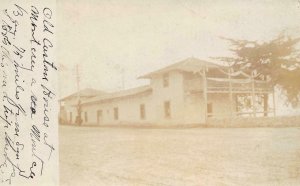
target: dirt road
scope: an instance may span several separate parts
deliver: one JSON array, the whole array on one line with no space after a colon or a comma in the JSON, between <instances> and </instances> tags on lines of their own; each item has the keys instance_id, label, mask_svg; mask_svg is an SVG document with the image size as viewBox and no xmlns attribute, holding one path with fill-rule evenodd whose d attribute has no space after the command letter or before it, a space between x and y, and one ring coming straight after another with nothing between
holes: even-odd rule
<instances>
[{"instance_id":1,"label":"dirt road","mask_svg":"<svg viewBox=\"0 0 300 186\"><path fill-rule=\"evenodd\" d=\"M198 128L194 129L141 129L119 128L85 128L60 126L60 178L62 186L111 186L128 186L138 186L143 185L154 186L233 185L300 185L300 128L275 128L217 129L213 128L209 129Z\"/></svg>"}]
</instances>

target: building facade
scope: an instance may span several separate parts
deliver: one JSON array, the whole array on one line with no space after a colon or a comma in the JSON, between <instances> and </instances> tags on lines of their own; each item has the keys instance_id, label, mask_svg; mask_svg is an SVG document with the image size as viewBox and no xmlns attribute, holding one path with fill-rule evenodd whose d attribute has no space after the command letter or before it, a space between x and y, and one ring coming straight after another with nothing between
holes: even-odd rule
<instances>
[{"instance_id":1,"label":"building facade","mask_svg":"<svg viewBox=\"0 0 300 186\"><path fill-rule=\"evenodd\" d=\"M274 101L270 102L272 95L272 90L268 85L267 80L240 72L232 72L229 67L222 66L218 65L194 58L189 58L172 65L140 77L149 79L151 84L144 86L112 93L96 92L91 93L85 92L86 96L79 96L75 94L61 100L64 110L64 121L69 124L73 124L78 110L79 105L81 110L82 125L175 125L206 124L208 119L216 117L249 117L266 116L274 113Z\"/></svg>"}]
</instances>

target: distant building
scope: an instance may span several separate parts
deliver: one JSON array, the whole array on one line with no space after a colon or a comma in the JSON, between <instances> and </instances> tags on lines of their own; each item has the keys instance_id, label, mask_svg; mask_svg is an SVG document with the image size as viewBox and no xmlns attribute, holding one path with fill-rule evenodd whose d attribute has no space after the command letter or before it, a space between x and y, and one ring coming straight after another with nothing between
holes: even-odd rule
<instances>
[{"instance_id":1,"label":"distant building","mask_svg":"<svg viewBox=\"0 0 300 186\"><path fill-rule=\"evenodd\" d=\"M61 100L61 112L66 123L73 124L76 116L76 109L79 99L81 100L80 105L82 110L81 115L84 125L165 125L205 124L208 119L216 117L261 116L266 116L271 113L275 115L274 104L274 99L271 103L273 90L268 85L266 78L256 77L252 74L247 74L239 71L235 72L231 71L228 67L219 65L194 58L190 58L153 72L139 77L149 79L151 84L135 88L112 93L108 93L92 90L85 90L81 92L73 94Z\"/></svg>"},{"instance_id":2,"label":"distant building","mask_svg":"<svg viewBox=\"0 0 300 186\"><path fill-rule=\"evenodd\" d=\"M60 123L65 124L75 124L76 116L78 115L77 108L79 104L81 101L97 96L101 95L106 94L105 92L88 88L90 89L85 89L83 90L72 94L59 100L60 104L60 110L59 117Z\"/></svg>"}]
</instances>

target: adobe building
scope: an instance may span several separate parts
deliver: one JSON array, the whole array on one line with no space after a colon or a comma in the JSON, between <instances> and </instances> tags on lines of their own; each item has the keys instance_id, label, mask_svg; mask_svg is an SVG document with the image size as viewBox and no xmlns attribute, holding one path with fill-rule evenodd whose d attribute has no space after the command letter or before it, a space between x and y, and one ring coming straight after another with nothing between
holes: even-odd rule
<instances>
[{"instance_id":1,"label":"adobe building","mask_svg":"<svg viewBox=\"0 0 300 186\"><path fill-rule=\"evenodd\" d=\"M275 115L275 105L273 89L269 87L267 78L255 77L255 73L249 74L240 71L234 72L228 67L219 65L194 58L187 59L140 77L151 80L149 85L111 93L107 93L90 89L73 94L60 100L63 115L60 116L68 124L73 124L78 113L76 108L80 105L82 122L82 125L175 125L204 124L211 118L248 117L257 117L262 116Z\"/></svg>"}]
</instances>

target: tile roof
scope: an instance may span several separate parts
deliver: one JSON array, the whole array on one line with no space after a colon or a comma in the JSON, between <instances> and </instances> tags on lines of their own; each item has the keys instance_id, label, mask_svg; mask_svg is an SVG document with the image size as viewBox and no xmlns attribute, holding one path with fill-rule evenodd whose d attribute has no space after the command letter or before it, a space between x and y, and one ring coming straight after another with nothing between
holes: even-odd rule
<instances>
[{"instance_id":1,"label":"tile roof","mask_svg":"<svg viewBox=\"0 0 300 186\"><path fill-rule=\"evenodd\" d=\"M141 93L150 92L152 91L152 89L149 85L145 85L145 86L138 87L129 89L116 92L115 92L104 94L87 99L83 101L82 100L82 104L87 104L89 103L101 101L113 99L136 95Z\"/></svg>"},{"instance_id":2,"label":"tile roof","mask_svg":"<svg viewBox=\"0 0 300 186\"><path fill-rule=\"evenodd\" d=\"M204 68L218 68L223 66L216 64L202 60L195 58L188 58L186 59L181 61L163 68L153 72L147 74L139 77L140 78L150 78L156 75L176 70L178 71L195 72L193 73L200 71Z\"/></svg>"},{"instance_id":3,"label":"tile roof","mask_svg":"<svg viewBox=\"0 0 300 186\"><path fill-rule=\"evenodd\" d=\"M88 89L84 89L78 92L76 92L72 94L61 99L60 100L60 101L64 101L71 98L79 96L82 97L93 97L99 95L107 94L106 92L90 88L86 88Z\"/></svg>"}]
</instances>

